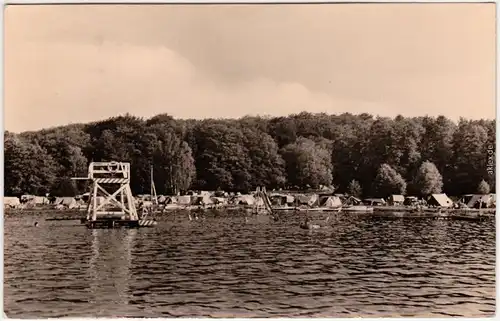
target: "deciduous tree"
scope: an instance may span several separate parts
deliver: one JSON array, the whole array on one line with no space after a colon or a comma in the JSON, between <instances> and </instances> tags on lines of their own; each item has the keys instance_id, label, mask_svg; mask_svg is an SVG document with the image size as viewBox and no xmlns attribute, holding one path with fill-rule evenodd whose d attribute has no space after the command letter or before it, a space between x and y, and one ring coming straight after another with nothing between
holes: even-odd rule
<instances>
[{"instance_id":1,"label":"deciduous tree","mask_svg":"<svg viewBox=\"0 0 500 321\"><path fill-rule=\"evenodd\" d=\"M432 162L425 161L420 166L416 176L414 182L416 189L421 196L427 196L433 194L441 193L443 185L442 177L437 168Z\"/></svg>"},{"instance_id":2,"label":"deciduous tree","mask_svg":"<svg viewBox=\"0 0 500 321\"><path fill-rule=\"evenodd\" d=\"M479 184L477 188L477 193L482 194L486 194L490 193L490 187L488 183L483 179Z\"/></svg>"},{"instance_id":3,"label":"deciduous tree","mask_svg":"<svg viewBox=\"0 0 500 321\"><path fill-rule=\"evenodd\" d=\"M296 143L285 146L282 152L286 164L288 184L304 187L308 185L314 188L318 188L321 185L331 185L332 181L332 167L331 156L329 151L316 145L312 140L300 137Z\"/></svg>"},{"instance_id":4,"label":"deciduous tree","mask_svg":"<svg viewBox=\"0 0 500 321\"><path fill-rule=\"evenodd\" d=\"M349 184L348 189L349 195L360 197L362 194L362 189L358 181L354 180L352 180Z\"/></svg>"},{"instance_id":5,"label":"deciduous tree","mask_svg":"<svg viewBox=\"0 0 500 321\"><path fill-rule=\"evenodd\" d=\"M400 174L395 171L390 165L386 164L382 164L379 169L375 178L373 186L373 192L374 196L386 198L393 194L405 194L406 190L406 183Z\"/></svg>"}]
</instances>

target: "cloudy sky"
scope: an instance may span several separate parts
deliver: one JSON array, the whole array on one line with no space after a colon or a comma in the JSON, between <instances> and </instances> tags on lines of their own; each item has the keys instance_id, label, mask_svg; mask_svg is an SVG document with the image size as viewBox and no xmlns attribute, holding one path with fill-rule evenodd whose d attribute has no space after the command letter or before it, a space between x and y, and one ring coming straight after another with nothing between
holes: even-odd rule
<instances>
[{"instance_id":1,"label":"cloudy sky","mask_svg":"<svg viewBox=\"0 0 500 321\"><path fill-rule=\"evenodd\" d=\"M165 112L180 118L237 117L248 115L285 115L302 111L336 113L368 113L384 116L444 115L453 119L463 118L495 118L495 4L388 4L338 5L105 5L9 6L5 12L5 129L17 132L71 123L86 122L127 113L145 117Z\"/></svg>"}]
</instances>

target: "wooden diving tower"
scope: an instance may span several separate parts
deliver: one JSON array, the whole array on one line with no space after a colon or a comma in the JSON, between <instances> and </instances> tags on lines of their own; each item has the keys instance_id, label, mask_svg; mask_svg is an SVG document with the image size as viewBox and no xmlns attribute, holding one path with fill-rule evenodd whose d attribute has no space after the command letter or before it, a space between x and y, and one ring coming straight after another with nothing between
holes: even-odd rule
<instances>
[{"instance_id":1,"label":"wooden diving tower","mask_svg":"<svg viewBox=\"0 0 500 321\"><path fill-rule=\"evenodd\" d=\"M88 169L88 177L84 178L73 178L80 180L91 180L91 185L90 198L88 203L86 220L81 221L89 228L139 227L146 226L154 226L157 222L153 220L141 220L137 212L130 186L130 163L122 162L90 162Z\"/></svg>"}]
</instances>

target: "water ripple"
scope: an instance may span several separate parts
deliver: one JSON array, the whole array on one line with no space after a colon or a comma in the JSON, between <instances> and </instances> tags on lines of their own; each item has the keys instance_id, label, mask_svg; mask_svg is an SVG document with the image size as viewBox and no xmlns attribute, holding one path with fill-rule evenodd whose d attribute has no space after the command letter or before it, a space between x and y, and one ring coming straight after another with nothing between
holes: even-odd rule
<instances>
[{"instance_id":1,"label":"water ripple","mask_svg":"<svg viewBox=\"0 0 500 321\"><path fill-rule=\"evenodd\" d=\"M492 316L495 312L495 222L474 222L423 220L386 220L333 214L329 226L315 231L305 231L298 228L299 218L292 213L276 224L265 217L250 217L247 223L241 216L218 216L190 222L183 213L165 217L156 228L135 230L88 230L82 226L62 221L46 221L34 228L30 217L9 217L5 218L4 287L4 305L7 316L17 318L89 317L406 317L449 317L458 316L477 317ZM316 220L321 224L327 216L317 214Z\"/></svg>"}]
</instances>

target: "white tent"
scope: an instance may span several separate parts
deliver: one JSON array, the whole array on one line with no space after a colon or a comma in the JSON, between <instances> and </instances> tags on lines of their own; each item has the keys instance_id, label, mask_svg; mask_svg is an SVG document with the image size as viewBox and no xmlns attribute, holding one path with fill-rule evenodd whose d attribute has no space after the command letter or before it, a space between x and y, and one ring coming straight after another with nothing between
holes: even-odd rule
<instances>
[{"instance_id":1,"label":"white tent","mask_svg":"<svg viewBox=\"0 0 500 321\"><path fill-rule=\"evenodd\" d=\"M431 205L442 207L449 207L453 206L453 202L447 195L443 193L444 194L432 194L428 201L428 204Z\"/></svg>"},{"instance_id":2,"label":"white tent","mask_svg":"<svg viewBox=\"0 0 500 321\"><path fill-rule=\"evenodd\" d=\"M61 205L65 207L70 209L78 207L78 204L75 198L71 197L57 197L53 203L55 205Z\"/></svg>"},{"instance_id":3,"label":"white tent","mask_svg":"<svg viewBox=\"0 0 500 321\"><path fill-rule=\"evenodd\" d=\"M299 205L305 205L312 206L316 203L317 203L319 198L317 194L312 194L308 195L297 195L295 199Z\"/></svg>"},{"instance_id":4,"label":"white tent","mask_svg":"<svg viewBox=\"0 0 500 321\"><path fill-rule=\"evenodd\" d=\"M227 199L223 197L213 197L211 198L214 204L227 204Z\"/></svg>"},{"instance_id":5,"label":"white tent","mask_svg":"<svg viewBox=\"0 0 500 321\"><path fill-rule=\"evenodd\" d=\"M402 195L391 195L389 199L390 204L395 205L402 205L404 203L405 199L406 198Z\"/></svg>"},{"instance_id":6,"label":"white tent","mask_svg":"<svg viewBox=\"0 0 500 321\"><path fill-rule=\"evenodd\" d=\"M185 195L183 196L178 196L177 199L177 203L181 205L190 205L191 203L191 196L189 195Z\"/></svg>"},{"instance_id":7,"label":"white tent","mask_svg":"<svg viewBox=\"0 0 500 321\"><path fill-rule=\"evenodd\" d=\"M194 205L209 205L213 204L213 202L209 195L205 194L201 196L193 197L195 198L194 203Z\"/></svg>"},{"instance_id":8,"label":"white tent","mask_svg":"<svg viewBox=\"0 0 500 321\"><path fill-rule=\"evenodd\" d=\"M238 195L238 196L234 198L233 203L237 205L253 205L255 202L255 198L251 195Z\"/></svg>"},{"instance_id":9,"label":"white tent","mask_svg":"<svg viewBox=\"0 0 500 321\"><path fill-rule=\"evenodd\" d=\"M334 208L340 207L342 206L342 202L339 197L335 196L328 196L320 199L320 206Z\"/></svg>"},{"instance_id":10,"label":"white tent","mask_svg":"<svg viewBox=\"0 0 500 321\"><path fill-rule=\"evenodd\" d=\"M33 205L38 205L49 204L50 202L48 198L44 196L34 196L28 200L27 203Z\"/></svg>"},{"instance_id":11,"label":"white tent","mask_svg":"<svg viewBox=\"0 0 500 321\"><path fill-rule=\"evenodd\" d=\"M4 197L4 207L10 207L14 208L20 205L20 201L18 197Z\"/></svg>"}]
</instances>

